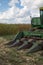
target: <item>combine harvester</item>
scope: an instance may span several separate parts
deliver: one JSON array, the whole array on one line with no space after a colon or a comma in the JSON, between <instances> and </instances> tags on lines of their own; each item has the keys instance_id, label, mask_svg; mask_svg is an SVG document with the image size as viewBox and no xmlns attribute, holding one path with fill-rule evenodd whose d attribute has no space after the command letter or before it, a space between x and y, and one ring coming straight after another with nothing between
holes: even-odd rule
<instances>
[{"instance_id":1,"label":"combine harvester","mask_svg":"<svg viewBox=\"0 0 43 65\"><path fill-rule=\"evenodd\" d=\"M43 7L41 7L40 10L40 17L36 17L32 18L31 23L31 29L28 31L23 31L16 34L18 35L16 35L14 40L13 40L8 43L7 42L8 47L14 47L18 46L17 49L18 50L28 49L28 53L32 53L38 51L43 50Z\"/></svg>"}]
</instances>

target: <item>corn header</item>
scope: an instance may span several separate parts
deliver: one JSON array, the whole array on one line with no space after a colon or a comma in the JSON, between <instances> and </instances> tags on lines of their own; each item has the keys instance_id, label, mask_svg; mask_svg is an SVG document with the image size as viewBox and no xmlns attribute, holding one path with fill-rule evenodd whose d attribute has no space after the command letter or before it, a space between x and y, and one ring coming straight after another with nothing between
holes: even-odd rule
<instances>
[{"instance_id":1,"label":"corn header","mask_svg":"<svg viewBox=\"0 0 43 65\"><path fill-rule=\"evenodd\" d=\"M41 7L40 10L40 17L36 17L32 18L31 23L31 29L28 31L24 31L17 33L17 34L14 39L15 40L13 40L8 43L7 42L8 47L16 47L17 45L17 50L19 50L28 49L28 53L32 53L38 51L43 50L43 7Z\"/></svg>"}]
</instances>

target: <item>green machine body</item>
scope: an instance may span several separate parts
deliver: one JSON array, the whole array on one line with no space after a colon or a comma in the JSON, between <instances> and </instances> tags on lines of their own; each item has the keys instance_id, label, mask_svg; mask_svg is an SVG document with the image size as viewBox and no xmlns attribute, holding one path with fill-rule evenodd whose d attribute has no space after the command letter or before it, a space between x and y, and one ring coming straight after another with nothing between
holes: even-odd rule
<instances>
[{"instance_id":1,"label":"green machine body","mask_svg":"<svg viewBox=\"0 0 43 65\"><path fill-rule=\"evenodd\" d=\"M32 28L33 27L35 27L43 29L43 7L41 7L40 10L40 17L33 17L31 21Z\"/></svg>"}]
</instances>

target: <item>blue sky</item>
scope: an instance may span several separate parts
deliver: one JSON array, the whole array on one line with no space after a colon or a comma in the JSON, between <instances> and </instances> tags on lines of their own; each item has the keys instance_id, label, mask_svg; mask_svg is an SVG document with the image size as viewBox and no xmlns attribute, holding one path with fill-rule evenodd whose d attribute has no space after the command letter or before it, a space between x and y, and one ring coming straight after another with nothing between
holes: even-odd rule
<instances>
[{"instance_id":1,"label":"blue sky","mask_svg":"<svg viewBox=\"0 0 43 65\"><path fill-rule=\"evenodd\" d=\"M21 23L25 24L24 23L26 24L31 23L31 19L30 16L33 17L39 17L40 16L39 11L39 7L42 6L43 6L43 1L41 0L0 0L0 23L9 23L7 24L12 23L14 24L15 22L16 24L20 23L23 24Z\"/></svg>"},{"instance_id":2,"label":"blue sky","mask_svg":"<svg viewBox=\"0 0 43 65\"><path fill-rule=\"evenodd\" d=\"M0 12L3 12L9 9L11 7L7 4L12 0L0 0ZM21 9L22 8L24 7L21 5L21 1L19 0L18 1L20 2L16 3L15 2L15 6Z\"/></svg>"},{"instance_id":3,"label":"blue sky","mask_svg":"<svg viewBox=\"0 0 43 65\"><path fill-rule=\"evenodd\" d=\"M0 0L0 12L2 12L8 10L9 7L8 2L11 0Z\"/></svg>"},{"instance_id":4,"label":"blue sky","mask_svg":"<svg viewBox=\"0 0 43 65\"><path fill-rule=\"evenodd\" d=\"M21 5L21 1L19 0L18 1L20 2L16 3L15 2L16 7L20 8L20 9L24 7L24 6Z\"/></svg>"}]
</instances>

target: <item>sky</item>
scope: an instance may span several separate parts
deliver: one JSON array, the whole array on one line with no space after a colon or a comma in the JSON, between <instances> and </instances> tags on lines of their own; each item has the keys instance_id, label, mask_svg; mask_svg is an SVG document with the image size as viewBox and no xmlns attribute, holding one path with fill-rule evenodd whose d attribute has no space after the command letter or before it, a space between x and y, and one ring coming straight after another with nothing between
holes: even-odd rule
<instances>
[{"instance_id":1,"label":"sky","mask_svg":"<svg viewBox=\"0 0 43 65\"><path fill-rule=\"evenodd\" d=\"M0 23L14 24L28 24L29 23L30 25L31 21L31 18L34 17L40 17L40 12L39 8L42 7L43 7L43 0L0 0ZM31 16L31 17L30 18L30 16Z\"/></svg>"}]
</instances>

